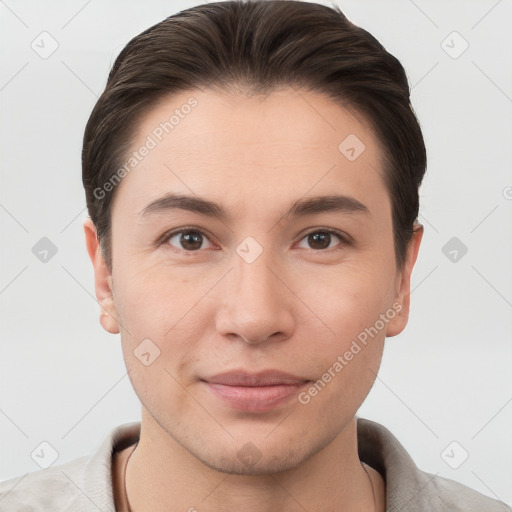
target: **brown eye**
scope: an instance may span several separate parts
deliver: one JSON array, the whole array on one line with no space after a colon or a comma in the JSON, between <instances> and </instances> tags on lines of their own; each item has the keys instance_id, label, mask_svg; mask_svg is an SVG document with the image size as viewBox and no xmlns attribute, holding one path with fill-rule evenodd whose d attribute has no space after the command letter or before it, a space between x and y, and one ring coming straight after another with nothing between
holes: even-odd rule
<instances>
[{"instance_id":1,"label":"brown eye","mask_svg":"<svg viewBox=\"0 0 512 512\"><path fill-rule=\"evenodd\" d=\"M203 242L208 239L203 233L197 230L184 230L175 232L168 237L167 243L179 249L187 251L197 251L202 248Z\"/></svg>"},{"instance_id":2,"label":"brown eye","mask_svg":"<svg viewBox=\"0 0 512 512\"><path fill-rule=\"evenodd\" d=\"M323 251L321 250L330 249L337 244L331 245L331 243L336 242L336 238L340 242L344 242L345 238L341 235L331 230L316 230L318 231L313 231L303 237L305 238L301 239L306 241L309 249Z\"/></svg>"}]
</instances>

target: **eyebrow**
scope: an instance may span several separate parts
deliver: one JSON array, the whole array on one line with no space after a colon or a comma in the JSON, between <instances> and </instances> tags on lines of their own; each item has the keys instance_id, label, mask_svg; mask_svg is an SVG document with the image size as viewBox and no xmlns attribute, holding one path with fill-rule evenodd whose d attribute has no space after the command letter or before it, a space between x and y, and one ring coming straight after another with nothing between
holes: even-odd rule
<instances>
[{"instance_id":1,"label":"eyebrow","mask_svg":"<svg viewBox=\"0 0 512 512\"><path fill-rule=\"evenodd\" d=\"M144 218L178 209L184 210L225 221L229 221L232 216L224 207L216 203L196 196L192 196L173 193L169 193L153 201L139 212L139 216ZM360 213L371 216L371 214L367 206L350 196L344 195L326 195L324 196L318 196L297 200L293 202L288 210L281 216L286 218L295 217L300 217L327 212L335 212L351 214L356 213Z\"/></svg>"}]
</instances>

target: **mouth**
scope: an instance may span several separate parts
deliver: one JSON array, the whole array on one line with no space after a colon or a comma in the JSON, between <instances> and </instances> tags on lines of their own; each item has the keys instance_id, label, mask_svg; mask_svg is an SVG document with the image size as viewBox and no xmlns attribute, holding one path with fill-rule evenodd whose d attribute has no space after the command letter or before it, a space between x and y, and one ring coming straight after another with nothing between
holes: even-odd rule
<instances>
[{"instance_id":1,"label":"mouth","mask_svg":"<svg viewBox=\"0 0 512 512\"><path fill-rule=\"evenodd\" d=\"M257 373L251 373L240 370L220 374L201 380L214 397L233 408L248 412L266 412L288 401L299 393L310 381L306 379L275 370L268 370Z\"/></svg>"}]
</instances>

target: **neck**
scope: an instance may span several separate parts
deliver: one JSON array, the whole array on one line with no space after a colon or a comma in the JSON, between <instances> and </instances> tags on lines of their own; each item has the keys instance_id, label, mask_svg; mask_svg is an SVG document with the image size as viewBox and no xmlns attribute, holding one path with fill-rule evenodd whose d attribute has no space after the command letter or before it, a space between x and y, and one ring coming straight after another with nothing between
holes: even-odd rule
<instances>
[{"instance_id":1,"label":"neck","mask_svg":"<svg viewBox=\"0 0 512 512\"><path fill-rule=\"evenodd\" d=\"M368 511L383 510L383 484L377 472L368 467L364 468L358 457L356 419L352 420L332 441L300 465L289 470L267 474L232 474L223 472L206 465L183 447L154 421L143 407L140 440L129 461L126 470L126 491L132 512L143 512L149 510L153 512L192 511L211 512L221 510L250 510L254 512L320 510L342 511L363 510Z\"/></svg>"}]
</instances>

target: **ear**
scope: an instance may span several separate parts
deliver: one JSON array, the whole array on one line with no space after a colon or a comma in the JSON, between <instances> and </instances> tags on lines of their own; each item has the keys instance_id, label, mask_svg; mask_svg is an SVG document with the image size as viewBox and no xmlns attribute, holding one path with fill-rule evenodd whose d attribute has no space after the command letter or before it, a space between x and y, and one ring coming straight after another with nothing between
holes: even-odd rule
<instances>
[{"instance_id":1,"label":"ear","mask_svg":"<svg viewBox=\"0 0 512 512\"><path fill-rule=\"evenodd\" d=\"M87 250L92 263L95 277L95 291L98 302L100 305L100 323L106 331L113 334L117 334L120 332L117 317L112 287L112 277L102 256L96 228L89 216L83 223Z\"/></svg>"},{"instance_id":2,"label":"ear","mask_svg":"<svg viewBox=\"0 0 512 512\"><path fill-rule=\"evenodd\" d=\"M386 337L391 337L399 334L403 331L407 324L409 316L410 302L410 288L411 274L416 261L420 245L424 231L423 224L415 223L412 237L408 245L404 267L397 277L397 292L393 304L400 304L401 308L395 317L389 321L386 327ZM395 306L394 310L398 311L398 307Z\"/></svg>"}]
</instances>

